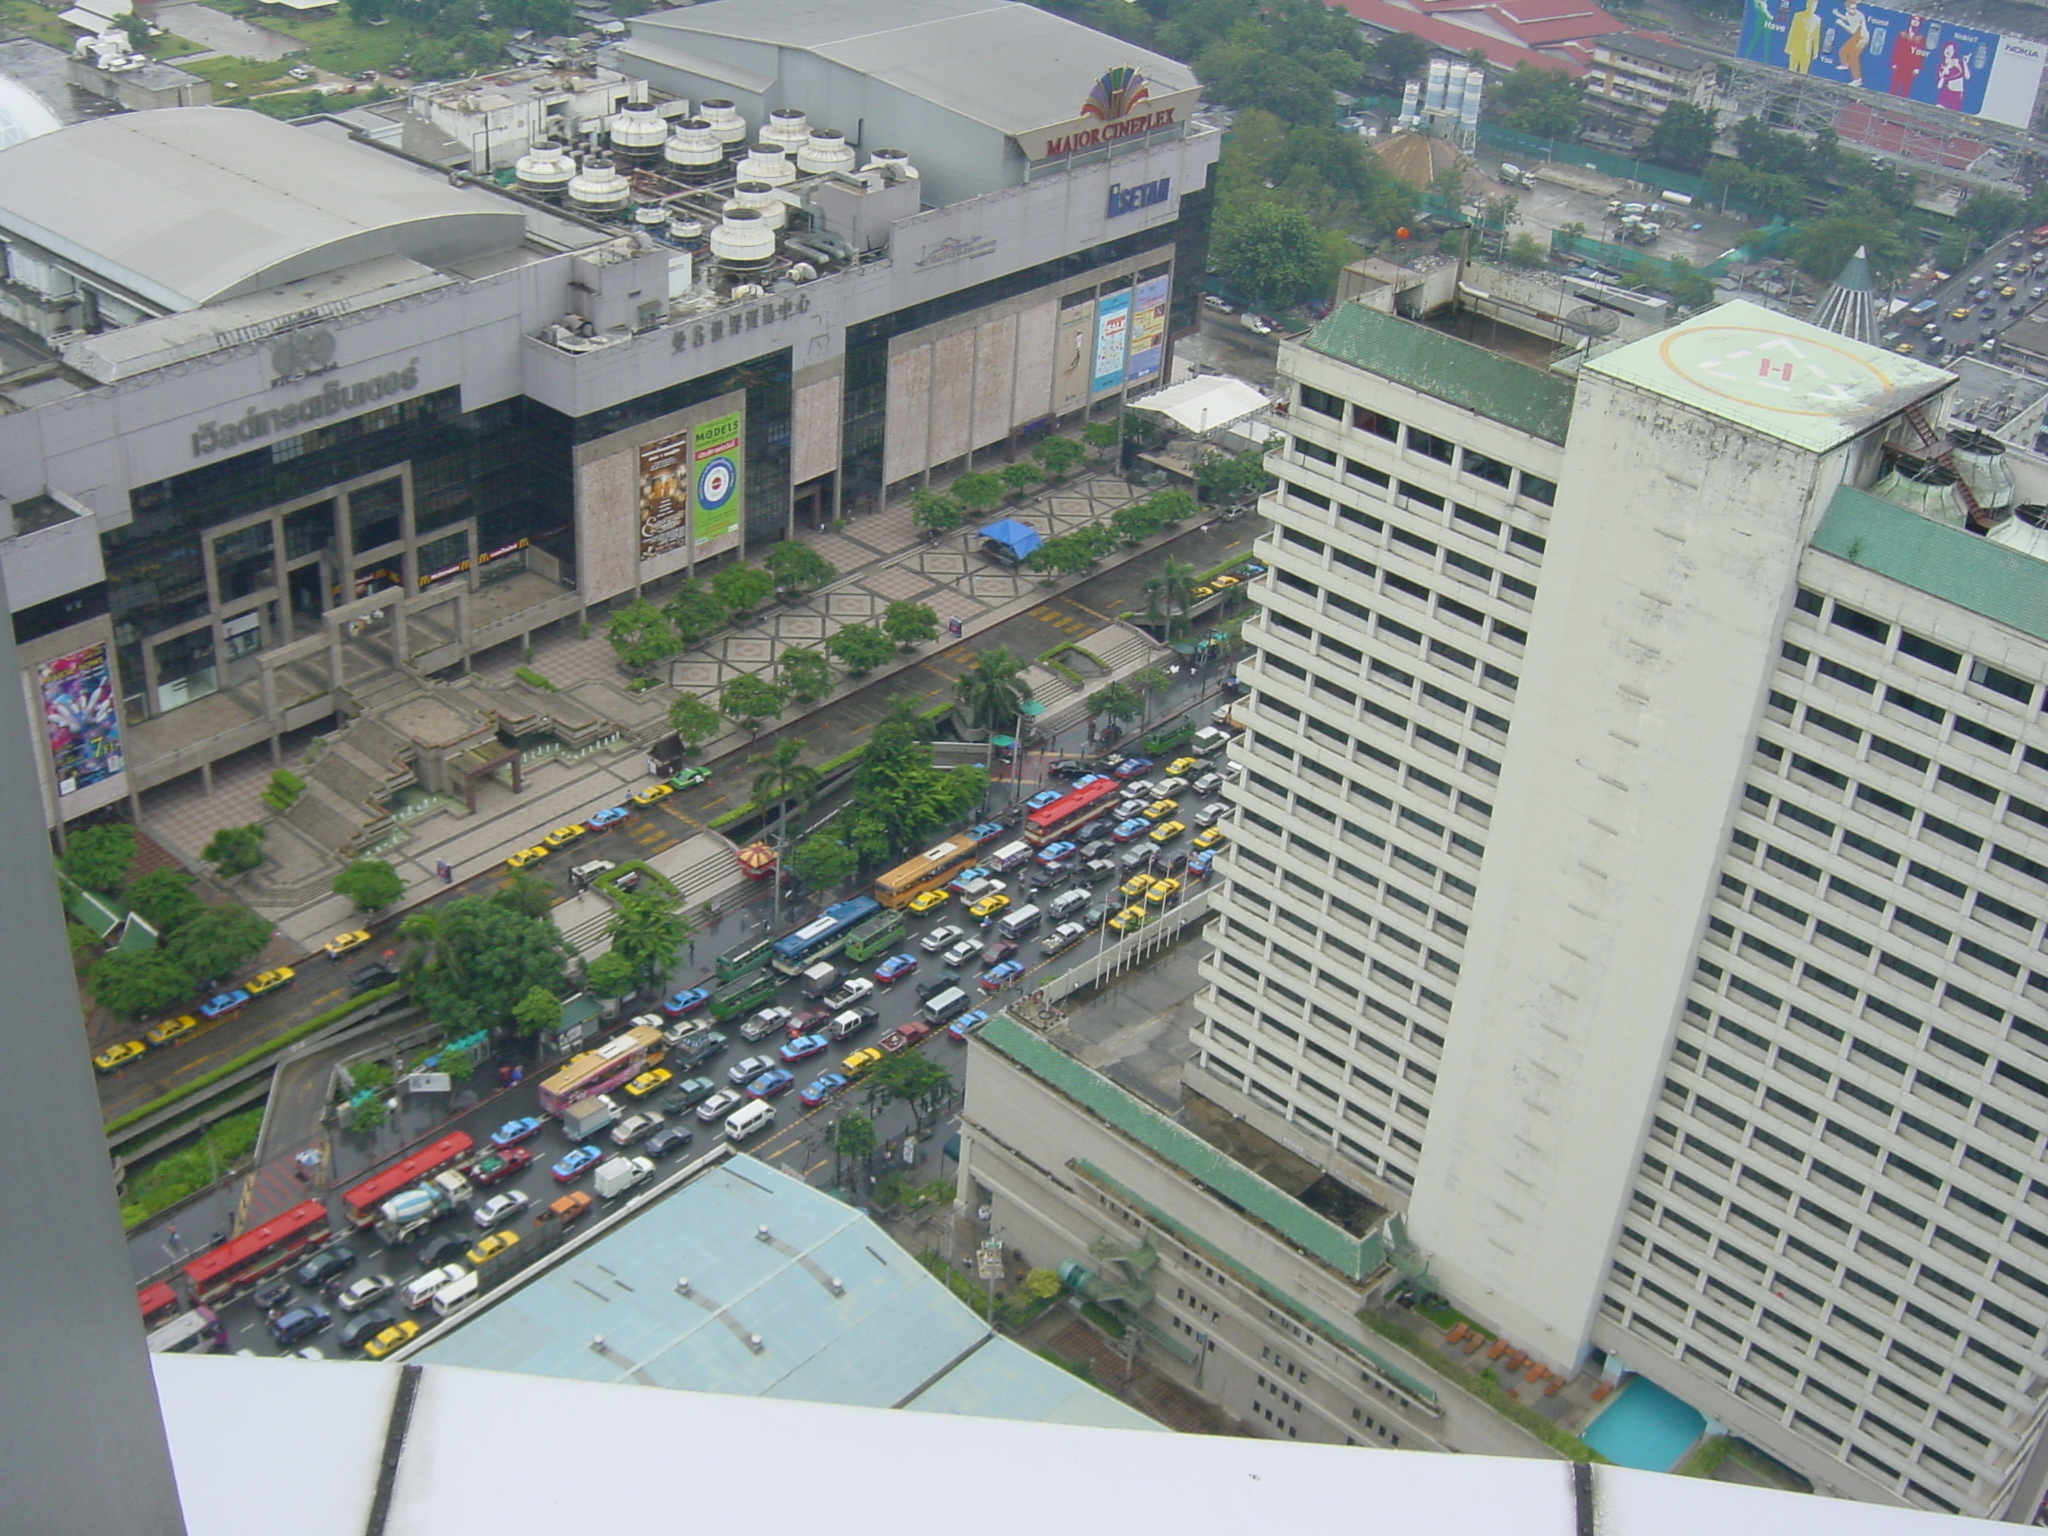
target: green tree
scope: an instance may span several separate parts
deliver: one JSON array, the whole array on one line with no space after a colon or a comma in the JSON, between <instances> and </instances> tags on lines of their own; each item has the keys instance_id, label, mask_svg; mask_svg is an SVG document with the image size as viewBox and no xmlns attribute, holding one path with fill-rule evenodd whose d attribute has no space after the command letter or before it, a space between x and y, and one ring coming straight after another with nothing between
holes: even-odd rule
<instances>
[{"instance_id":1,"label":"green tree","mask_svg":"<svg viewBox=\"0 0 2048 1536\"><path fill-rule=\"evenodd\" d=\"M636 988L636 971L632 962L614 949L587 962L584 969L586 989L593 995L601 999L621 999Z\"/></svg>"},{"instance_id":2,"label":"green tree","mask_svg":"<svg viewBox=\"0 0 2048 1536\"><path fill-rule=\"evenodd\" d=\"M911 492L912 519L916 527L928 535L939 535L959 527L966 517L966 511L953 496L924 489Z\"/></svg>"},{"instance_id":3,"label":"green tree","mask_svg":"<svg viewBox=\"0 0 2048 1536\"><path fill-rule=\"evenodd\" d=\"M1819 281L1832 282L1860 246L1865 251L1872 276L1883 282L1902 278L1918 260L1918 247L1901 234L1897 219L1872 205L1841 199L1831 201L1827 214L1801 224L1790 249L1791 258L1801 270Z\"/></svg>"},{"instance_id":4,"label":"green tree","mask_svg":"<svg viewBox=\"0 0 2048 1536\"><path fill-rule=\"evenodd\" d=\"M1712 282L1685 258L1674 256L1666 261L1670 275L1666 289L1674 305L1684 309L1700 309L1712 303L1715 291Z\"/></svg>"},{"instance_id":5,"label":"green tree","mask_svg":"<svg viewBox=\"0 0 2048 1536\"><path fill-rule=\"evenodd\" d=\"M1186 627L1186 617L1194 604L1195 566L1169 556L1160 566L1158 574L1148 580L1142 587L1147 599L1148 616L1155 622L1162 622L1167 639Z\"/></svg>"},{"instance_id":6,"label":"green tree","mask_svg":"<svg viewBox=\"0 0 2048 1536\"><path fill-rule=\"evenodd\" d=\"M366 859L353 862L337 875L333 884L334 893L349 898L361 912L376 912L397 902L405 893L404 883L390 864L381 860Z\"/></svg>"},{"instance_id":7,"label":"green tree","mask_svg":"<svg viewBox=\"0 0 2048 1536\"><path fill-rule=\"evenodd\" d=\"M680 650L680 642L674 627L664 613L642 599L615 612L607 622L606 635L622 666L634 674L648 672Z\"/></svg>"},{"instance_id":8,"label":"green tree","mask_svg":"<svg viewBox=\"0 0 2048 1536\"><path fill-rule=\"evenodd\" d=\"M409 946L400 967L414 1000L450 1037L503 1026L512 1019L514 1006L535 986L559 996L565 991L569 950L557 927L547 918L532 917L485 897L469 896L445 902L408 914L396 931Z\"/></svg>"},{"instance_id":9,"label":"green tree","mask_svg":"<svg viewBox=\"0 0 2048 1536\"><path fill-rule=\"evenodd\" d=\"M1273 50L1262 35L1234 33L1231 38L1203 52L1195 67L1211 98L1239 108L1263 110L1290 124L1328 124L1336 113L1331 83L1314 66Z\"/></svg>"},{"instance_id":10,"label":"green tree","mask_svg":"<svg viewBox=\"0 0 2048 1536\"><path fill-rule=\"evenodd\" d=\"M2008 234L2020 226L2026 217L2026 205L2020 198L2009 193L1992 190L1979 190L1971 193L1955 213L1955 224L1977 235L1981 248Z\"/></svg>"},{"instance_id":11,"label":"green tree","mask_svg":"<svg viewBox=\"0 0 2048 1536\"><path fill-rule=\"evenodd\" d=\"M1493 88L1488 104L1511 129L1538 137L1556 140L1571 139L1578 130L1582 99L1578 84L1565 72L1523 62Z\"/></svg>"},{"instance_id":12,"label":"green tree","mask_svg":"<svg viewBox=\"0 0 2048 1536\"><path fill-rule=\"evenodd\" d=\"M263 862L263 844L268 831L264 824L256 823L243 826L219 829L201 851L202 860L213 865L221 878L230 878L258 868Z\"/></svg>"},{"instance_id":13,"label":"green tree","mask_svg":"<svg viewBox=\"0 0 2048 1536\"><path fill-rule=\"evenodd\" d=\"M770 547L762 557L762 562L774 580L776 589L787 597L829 584L838 574L836 567L808 544L794 540L784 540Z\"/></svg>"},{"instance_id":14,"label":"green tree","mask_svg":"<svg viewBox=\"0 0 2048 1536\"><path fill-rule=\"evenodd\" d=\"M675 965L693 930L687 918L670 908L667 898L652 890L639 890L621 894L605 932L611 943L609 953L619 955L632 966L636 987L659 986Z\"/></svg>"},{"instance_id":15,"label":"green tree","mask_svg":"<svg viewBox=\"0 0 2048 1536\"><path fill-rule=\"evenodd\" d=\"M749 564L734 564L719 571L711 578L710 585L713 594L736 620L750 616L775 593L777 579L768 572Z\"/></svg>"},{"instance_id":16,"label":"green tree","mask_svg":"<svg viewBox=\"0 0 2048 1536\"><path fill-rule=\"evenodd\" d=\"M906 654L917 645L935 640L939 633L939 621L934 609L926 604L908 600L895 600L888 604L883 613L880 627L884 635Z\"/></svg>"},{"instance_id":17,"label":"green tree","mask_svg":"<svg viewBox=\"0 0 2048 1536\"><path fill-rule=\"evenodd\" d=\"M806 839L792 849L784 863L790 873L811 891L822 891L835 887L850 877L858 867L857 857L837 836L821 831Z\"/></svg>"},{"instance_id":18,"label":"green tree","mask_svg":"<svg viewBox=\"0 0 2048 1536\"><path fill-rule=\"evenodd\" d=\"M1324 281L1324 263L1319 231L1306 213L1287 204L1271 199L1218 211L1210 257L1216 271L1262 304L1285 306L1314 293Z\"/></svg>"},{"instance_id":19,"label":"green tree","mask_svg":"<svg viewBox=\"0 0 2048 1536\"><path fill-rule=\"evenodd\" d=\"M984 515L999 505L1005 494L1004 484L998 476L980 471L970 471L957 476L950 488L950 495L972 516Z\"/></svg>"},{"instance_id":20,"label":"green tree","mask_svg":"<svg viewBox=\"0 0 2048 1536\"><path fill-rule=\"evenodd\" d=\"M160 935L167 935L204 910L204 903L194 891L192 877L180 870L162 866L131 878L123 889L123 898L131 909L148 921Z\"/></svg>"},{"instance_id":21,"label":"green tree","mask_svg":"<svg viewBox=\"0 0 2048 1536\"><path fill-rule=\"evenodd\" d=\"M1094 421L1085 423L1081 430L1082 441L1087 448L1094 451L1098 458L1106 451L1117 447L1119 442L1118 428L1114 421Z\"/></svg>"},{"instance_id":22,"label":"green tree","mask_svg":"<svg viewBox=\"0 0 2048 1536\"><path fill-rule=\"evenodd\" d=\"M1031 697L1030 687L1021 676L1025 664L1005 647L995 646L976 651L968 670L955 683L955 699L968 713L974 726L986 732L1000 732L1013 727L1023 702Z\"/></svg>"},{"instance_id":23,"label":"green tree","mask_svg":"<svg viewBox=\"0 0 2048 1536\"><path fill-rule=\"evenodd\" d=\"M1056 481L1062 479L1080 465L1085 456L1083 448L1071 439L1063 436L1048 436L1032 447L1031 453L1043 469L1047 478Z\"/></svg>"},{"instance_id":24,"label":"green tree","mask_svg":"<svg viewBox=\"0 0 2048 1536\"><path fill-rule=\"evenodd\" d=\"M870 1117L855 1111L847 1111L841 1115L833 1131L832 1143L835 1160L835 1184L847 1185L849 1169L859 1176L865 1176L870 1170L876 1146L876 1139L873 1122Z\"/></svg>"},{"instance_id":25,"label":"green tree","mask_svg":"<svg viewBox=\"0 0 2048 1536\"><path fill-rule=\"evenodd\" d=\"M1044 471L1034 462L1019 461L1005 466L998 473L998 478L1009 496L1020 499L1044 480Z\"/></svg>"},{"instance_id":26,"label":"green tree","mask_svg":"<svg viewBox=\"0 0 2048 1536\"><path fill-rule=\"evenodd\" d=\"M509 910L533 919L548 919L555 903L554 889L530 870L516 872L502 887L492 893L488 899Z\"/></svg>"},{"instance_id":27,"label":"green tree","mask_svg":"<svg viewBox=\"0 0 2048 1536\"><path fill-rule=\"evenodd\" d=\"M532 1036L560 1027L563 1015L562 1001L546 988L538 985L530 987L512 1006L512 1017L518 1033L523 1036Z\"/></svg>"},{"instance_id":28,"label":"green tree","mask_svg":"<svg viewBox=\"0 0 2048 1536\"><path fill-rule=\"evenodd\" d=\"M1026 568L1034 571L1058 574L1078 574L1097 564L1100 558L1090 543L1071 533L1056 536L1044 542L1025 559Z\"/></svg>"},{"instance_id":29,"label":"green tree","mask_svg":"<svg viewBox=\"0 0 2048 1536\"><path fill-rule=\"evenodd\" d=\"M671 596L662 610L672 626L680 644L684 646L695 645L727 625L731 618L726 605L702 581L685 581Z\"/></svg>"},{"instance_id":30,"label":"green tree","mask_svg":"<svg viewBox=\"0 0 2048 1536\"><path fill-rule=\"evenodd\" d=\"M552 37L572 34L576 30L570 0L492 0L492 10L496 22L509 29L530 29L540 37Z\"/></svg>"},{"instance_id":31,"label":"green tree","mask_svg":"<svg viewBox=\"0 0 2048 1536\"><path fill-rule=\"evenodd\" d=\"M921 1133L952 1094L952 1080L947 1070L922 1052L903 1051L889 1057L870 1070L865 1082L867 1102L872 1106L893 1102L907 1104L911 1109L915 1126Z\"/></svg>"},{"instance_id":32,"label":"green tree","mask_svg":"<svg viewBox=\"0 0 2048 1536\"><path fill-rule=\"evenodd\" d=\"M693 749L714 738L723 729L719 713L695 694L684 694L671 703L667 712L667 723L685 745Z\"/></svg>"},{"instance_id":33,"label":"green tree","mask_svg":"<svg viewBox=\"0 0 2048 1536\"><path fill-rule=\"evenodd\" d=\"M831 690L834 681L830 664L823 652L804 646L788 646L777 659L777 679L795 702L804 705L813 703Z\"/></svg>"},{"instance_id":34,"label":"green tree","mask_svg":"<svg viewBox=\"0 0 2048 1536\"><path fill-rule=\"evenodd\" d=\"M1147 497L1115 510L1110 517L1110 525L1126 544L1135 545L1159 531L1164 523Z\"/></svg>"},{"instance_id":35,"label":"green tree","mask_svg":"<svg viewBox=\"0 0 2048 1536\"><path fill-rule=\"evenodd\" d=\"M841 664L851 677L859 678L890 659L893 651L888 637L872 624L845 624L825 640L824 646Z\"/></svg>"},{"instance_id":36,"label":"green tree","mask_svg":"<svg viewBox=\"0 0 2048 1536\"><path fill-rule=\"evenodd\" d=\"M873 727L848 783L848 809L835 826L841 841L863 862L877 863L898 849L921 843L939 828L960 823L979 802L987 787L987 774L980 766L939 770L934 766L927 722L920 717L915 699L898 695Z\"/></svg>"},{"instance_id":37,"label":"green tree","mask_svg":"<svg viewBox=\"0 0 2048 1536\"><path fill-rule=\"evenodd\" d=\"M97 1004L124 1018L133 1019L164 1013L186 1001L196 988L193 974L162 951L115 952L94 961L87 973L86 985Z\"/></svg>"},{"instance_id":38,"label":"green tree","mask_svg":"<svg viewBox=\"0 0 2048 1536\"><path fill-rule=\"evenodd\" d=\"M1027 1271L1021 1282L1021 1288L1025 1295L1041 1302L1050 1301L1059 1295L1064 1287L1056 1271L1041 1267L1036 1267Z\"/></svg>"},{"instance_id":39,"label":"green tree","mask_svg":"<svg viewBox=\"0 0 2048 1536\"><path fill-rule=\"evenodd\" d=\"M1523 269L1538 269L1546 265L1546 254L1542 245L1530 234L1525 231L1514 236L1503 252L1503 261L1510 266Z\"/></svg>"},{"instance_id":40,"label":"green tree","mask_svg":"<svg viewBox=\"0 0 2048 1536\"><path fill-rule=\"evenodd\" d=\"M305 780L289 770L281 768L274 770L259 797L265 805L280 813L288 811L297 800L305 787Z\"/></svg>"},{"instance_id":41,"label":"green tree","mask_svg":"<svg viewBox=\"0 0 2048 1536\"><path fill-rule=\"evenodd\" d=\"M97 893L111 895L120 889L138 851L135 829L125 823L101 823L83 827L69 834L58 868L80 886Z\"/></svg>"},{"instance_id":42,"label":"green tree","mask_svg":"<svg viewBox=\"0 0 2048 1536\"><path fill-rule=\"evenodd\" d=\"M1111 682L1088 696L1086 702L1091 713L1118 728L1138 718L1144 712L1144 702L1135 689L1125 682Z\"/></svg>"},{"instance_id":43,"label":"green tree","mask_svg":"<svg viewBox=\"0 0 2048 1536\"><path fill-rule=\"evenodd\" d=\"M208 906L178 927L164 942L164 953L203 985L228 976L257 955L275 932L272 924L243 905Z\"/></svg>"},{"instance_id":44,"label":"green tree","mask_svg":"<svg viewBox=\"0 0 2048 1536\"><path fill-rule=\"evenodd\" d=\"M1144 705L1144 718L1148 719L1152 706L1171 688L1172 676L1159 666L1148 666L1133 674L1129 680L1130 685L1140 696Z\"/></svg>"},{"instance_id":45,"label":"green tree","mask_svg":"<svg viewBox=\"0 0 2048 1536\"><path fill-rule=\"evenodd\" d=\"M777 845L787 847L787 819L792 808L803 812L813 803L822 778L818 769L801 761L805 745L801 738L786 736L773 743L768 750L750 755L746 765L755 771L750 786L752 802L757 809L777 808Z\"/></svg>"},{"instance_id":46,"label":"green tree","mask_svg":"<svg viewBox=\"0 0 2048 1536\"><path fill-rule=\"evenodd\" d=\"M1412 33L1400 32L1378 39L1372 47L1372 61L1381 77L1403 82L1420 74L1427 64L1430 51L1428 44Z\"/></svg>"},{"instance_id":47,"label":"green tree","mask_svg":"<svg viewBox=\"0 0 2048 1536\"><path fill-rule=\"evenodd\" d=\"M1681 171L1696 173L1704 168L1712 154L1718 127L1718 112L1682 101L1676 101L1665 106L1643 150L1644 158Z\"/></svg>"},{"instance_id":48,"label":"green tree","mask_svg":"<svg viewBox=\"0 0 2048 1536\"><path fill-rule=\"evenodd\" d=\"M99 953L99 941L92 930L73 920L66 919L67 944L74 970L80 970L88 966Z\"/></svg>"},{"instance_id":49,"label":"green tree","mask_svg":"<svg viewBox=\"0 0 2048 1536\"><path fill-rule=\"evenodd\" d=\"M721 689L719 709L724 716L752 733L757 732L764 721L781 711L787 702L787 691L781 684L770 682L752 674L740 674L727 681Z\"/></svg>"},{"instance_id":50,"label":"green tree","mask_svg":"<svg viewBox=\"0 0 2048 1536\"><path fill-rule=\"evenodd\" d=\"M1195 471L1197 489L1203 500L1228 504L1249 503L1271 487L1273 480L1264 467L1265 449L1253 449L1234 455L1214 453L1198 461Z\"/></svg>"}]
</instances>

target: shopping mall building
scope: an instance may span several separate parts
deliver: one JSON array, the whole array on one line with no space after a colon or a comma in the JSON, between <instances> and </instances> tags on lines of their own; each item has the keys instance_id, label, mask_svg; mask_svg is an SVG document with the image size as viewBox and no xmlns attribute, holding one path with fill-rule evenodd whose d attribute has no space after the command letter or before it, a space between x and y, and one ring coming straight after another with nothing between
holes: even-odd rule
<instances>
[{"instance_id":1,"label":"shopping mall building","mask_svg":"<svg viewBox=\"0 0 2048 1536\"><path fill-rule=\"evenodd\" d=\"M0 562L31 706L49 729L43 794L52 825L356 711L367 681L392 671L431 676L656 582L882 503L890 493L1025 441L1164 374L1172 335L1193 325L1218 132L1196 118L1200 87L1185 67L1020 3L716 0L637 18L615 61L629 82L609 116L543 115L537 143L454 176L336 118L290 125L244 110L197 108L130 113L45 132L0 152ZM473 103L482 121L498 99L484 78Z\"/></svg>"}]
</instances>

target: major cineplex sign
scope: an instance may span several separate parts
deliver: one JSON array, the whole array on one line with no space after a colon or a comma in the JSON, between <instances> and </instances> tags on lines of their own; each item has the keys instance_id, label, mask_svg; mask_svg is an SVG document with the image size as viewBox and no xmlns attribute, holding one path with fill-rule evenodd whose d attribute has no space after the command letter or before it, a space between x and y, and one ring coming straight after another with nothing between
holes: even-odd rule
<instances>
[{"instance_id":1,"label":"major cineplex sign","mask_svg":"<svg viewBox=\"0 0 2048 1536\"><path fill-rule=\"evenodd\" d=\"M1037 161L1074 155L1185 123L1201 99L1199 86L1168 93L1155 92L1150 81L1133 69L1121 69L1104 76L1072 119L1013 136L1028 160Z\"/></svg>"}]
</instances>

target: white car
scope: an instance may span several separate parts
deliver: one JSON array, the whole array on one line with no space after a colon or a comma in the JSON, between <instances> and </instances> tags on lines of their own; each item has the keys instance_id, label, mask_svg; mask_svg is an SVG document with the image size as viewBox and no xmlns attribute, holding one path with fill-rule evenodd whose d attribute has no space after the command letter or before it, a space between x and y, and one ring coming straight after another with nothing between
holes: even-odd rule
<instances>
[{"instance_id":1,"label":"white car","mask_svg":"<svg viewBox=\"0 0 2048 1536\"><path fill-rule=\"evenodd\" d=\"M302 81L311 80L314 76L314 70L301 64L290 68L287 72L291 78Z\"/></svg>"},{"instance_id":2,"label":"white car","mask_svg":"<svg viewBox=\"0 0 2048 1536\"><path fill-rule=\"evenodd\" d=\"M792 1010L786 1007L776 1006L763 1009L752 1016L742 1025L739 1032L744 1040L757 1041L783 1030L794 1017Z\"/></svg>"},{"instance_id":3,"label":"white car","mask_svg":"<svg viewBox=\"0 0 2048 1536\"><path fill-rule=\"evenodd\" d=\"M1219 772L1207 772L1195 779L1190 787L1195 796L1206 797L1213 796L1222 786L1225 781Z\"/></svg>"},{"instance_id":4,"label":"white car","mask_svg":"<svg viewBox=\"0 0 2048 1536\"><path fill-rule=\"evenodd\" d=\"M1157 788L1155 798L1178 798L1189 786L1189 781L1183 777L1175 776L1161 781Z\"/></svg>"},{"instance_id":5,"label":"white car","mask_svg":"<svg viewBox=\"0 0 2048 1536\"><path fill-rule=\"evenodd\" d=\"M696 1112L699 1120L707 1123L720 1120L744 1101L744 1095L736 1089L726 1088L716 1091L699 1105Z\"/></svg>"},{"instance_id":6,"label":"white car","mask_svg":"<svg viewBox=\"0 0 2048 1536\"><path fill-rule=\"evenodd\" d=\"M750 1056L743 1059L728 1070L728 1081L736 1087L741 1087L778 1065L777 1061L765 1056Z\"/></svg>"},{"instance_id":7,"label":"white car","mask_svg":"<svg viewBox=\"0 0 2048 1536\"><path fill-rule=\"evenodd\" d=\"M921 942L921 948L928 953L936 953L957 942L966 935L960 926L948 924L934 928Z\"/></svg>"},{"instance_id":8,"label":"white car","mask_svg":"<svg viewBox=\"0 0 2048 1536\"><path fill-rule=\"evenodd\" d=\"M1207 828L1215 825L1228 811L1228 804L1220 801L1212 801L1202 806L1192 818L1199 827Z\"/></svg>"},{"instance_id":9,"label":"white car","mask_svg":"<svg viewBox=\"0 0 2048 1536\"><path fill-rule=\"evenodd\" d=\"M621 1147L629 1146L651 1134L664 1123L664 1116L655 1111L642 1111L631 1115L617 1123L610 1131L610 1139L614 1145Z\"/></svg>"},{"instance_id":10,"label":"white car","mask_svg":"<svg viewBox=\"0 0 2048 1536\"><path fill-rule=\"evenodd\" d=\"M531 1203L529 1196L519 1191L508 1191L494 1196L479 1205L472 1214L478 1229L489 1230L504 1224L525 1211Z\"/></svg>"},{"instance_id":11,"label":"white car","mask_svg":"<svg viewBox=\"0 0 2048 1536\"><path fill-rule=\"evenodd\" d=\"M971 937L962 940L949 949L943 957L943 963L949 967L958 967L972 959L980 952L981 940Z\"/></svg>"},{"instance_id":12,"label":"white car","mask_svg":"<svg viewBox=\"0 0 2048 1536\"><path fill-rule=\"evenodd\" d=\"M393 1290L393 1282L387 1275L373 1274L360 1277L351 1283L336 1296L336 1304L344 1312L356 1312L381 1300Z\"/></svg>"}]
</instances>

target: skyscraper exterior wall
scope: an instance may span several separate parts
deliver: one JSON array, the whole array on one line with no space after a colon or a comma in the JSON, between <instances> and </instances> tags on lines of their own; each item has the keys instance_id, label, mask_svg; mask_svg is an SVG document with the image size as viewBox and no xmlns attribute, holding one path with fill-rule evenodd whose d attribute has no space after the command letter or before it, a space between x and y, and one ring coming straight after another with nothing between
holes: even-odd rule
<instances>
[{"instance_id":1,"label":"skyscraper exterior wall","mask_svg":"<svg viewBox=\"0 0 2048 1536\"><path fill-rule=\"evenodd\" d=\"M2048 1120L2048 1043L2033 956L2048 895L2048 565L1883 499L1891 453L1928 454L1950 376L1747 305L1728 305L1560 375L1537 373L1409 323L1349 306L1282 360L1295 385L1275 496L1237 830L1194 1085L1398 1208L1445 1292L1543 1358L1570 1367L1598 1348L1839 1494L1982 1514L2030 1515L2040 1496L2048 1237L2040 1135Z\"/></svg>"}]
</instances>

